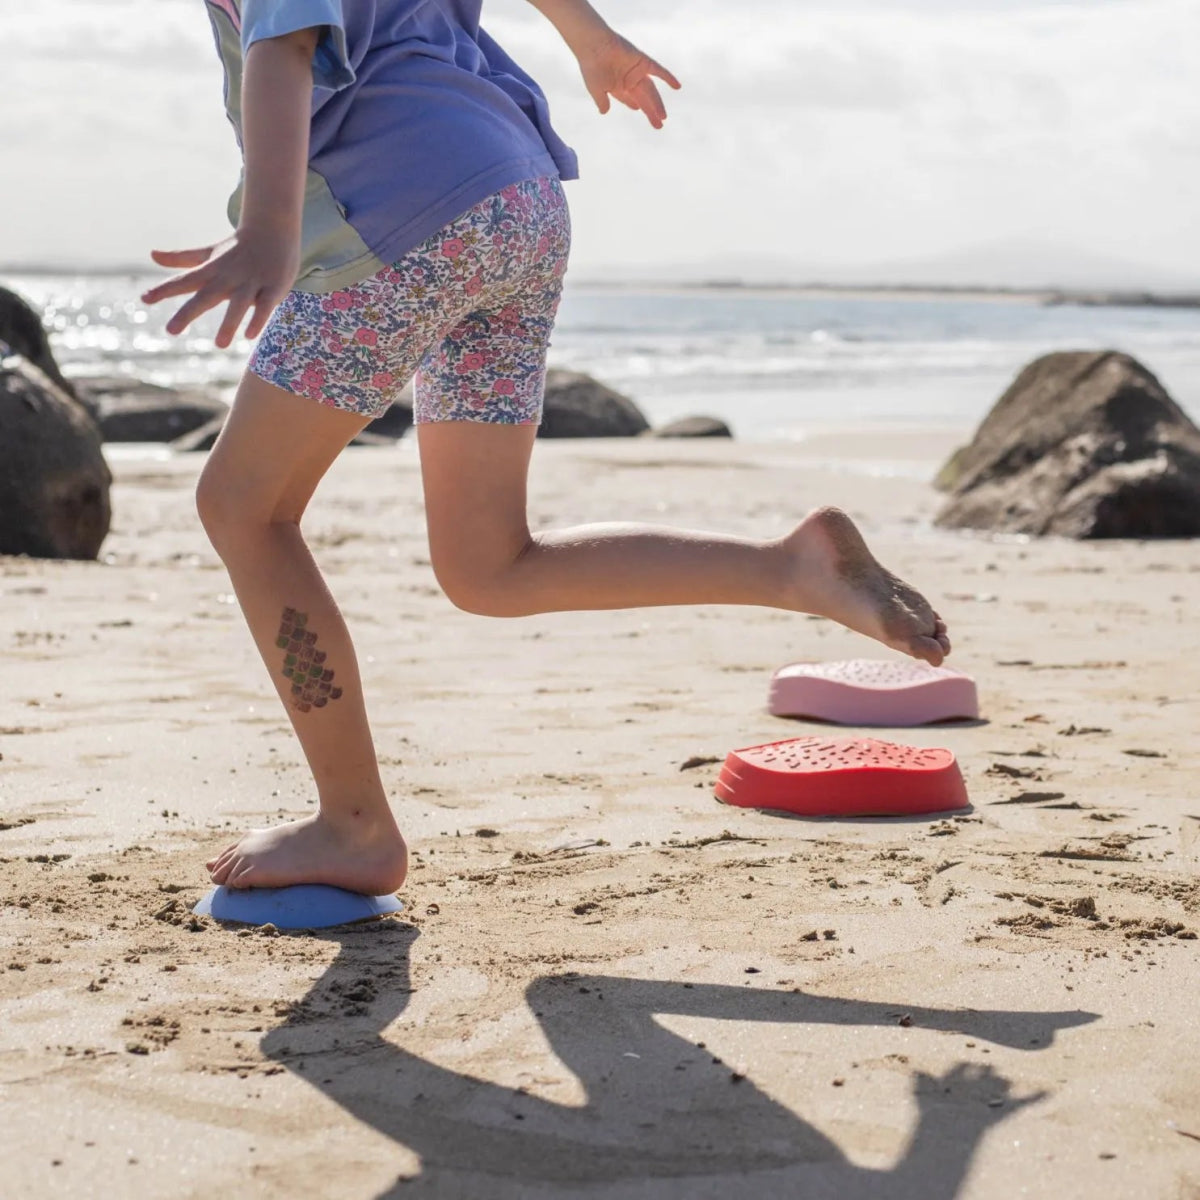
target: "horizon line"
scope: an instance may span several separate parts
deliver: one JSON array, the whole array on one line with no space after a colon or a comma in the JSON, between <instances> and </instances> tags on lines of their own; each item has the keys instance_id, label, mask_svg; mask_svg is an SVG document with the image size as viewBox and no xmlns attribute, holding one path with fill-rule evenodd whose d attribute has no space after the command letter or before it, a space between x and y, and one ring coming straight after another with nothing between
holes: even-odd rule
<instances>
[{"instance_id":1,"label":"horizon line","mask_svg":"<svg viewBox=\"0 0 1200 1200\"><path fill-rule=\"evenodd\" d=\"M1005 298L1064 302L1079 301L1109 305L1130 304L1200 307L1200 288L1173 288L1094 285L951 283L915 279L906 281L844 282L828 279L799 279L717 275L707 278L681 278L666 274L661 277L585 277L568 280L570 286L587 288L641 290L823 292L842 294L915 294L995 296ZM69 267L48 262L0 263L0 276L105 278L167 275L171 273L150 267L119 263Z\"/></svg>"}]
</instances>

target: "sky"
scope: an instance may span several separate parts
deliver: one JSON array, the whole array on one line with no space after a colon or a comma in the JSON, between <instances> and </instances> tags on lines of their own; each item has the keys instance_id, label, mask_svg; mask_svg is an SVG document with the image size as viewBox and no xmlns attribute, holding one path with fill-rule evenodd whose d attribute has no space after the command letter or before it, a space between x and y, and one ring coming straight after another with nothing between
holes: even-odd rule
<instances>
[{"instance_id":1,"label":"sky","mask_svg":"<svg viewBox=\"0 0 1200 1200\"><path fill-rule=\"evenodd\" d=\"M668 97L669 121L661 133L622 108L601 119L582 87L574 61L550 26L525 0L484 0L485 25L547 91L558 131L579 151L583 177L570 188L576 236L572 275L864 279L1099 286L1200 287L1200 93L1193 63L1200 32L1198 0L598 0L609 22L676 72L685 89ZM8 184L0 190L0 263L48 262L66 267L145 263L149 248L202 245L226 233L225 201L238 173L237 149L222 109L222 78L201 0L4 0L7 120L0 124L0 153Z\"/></svg>"}]
</instances>

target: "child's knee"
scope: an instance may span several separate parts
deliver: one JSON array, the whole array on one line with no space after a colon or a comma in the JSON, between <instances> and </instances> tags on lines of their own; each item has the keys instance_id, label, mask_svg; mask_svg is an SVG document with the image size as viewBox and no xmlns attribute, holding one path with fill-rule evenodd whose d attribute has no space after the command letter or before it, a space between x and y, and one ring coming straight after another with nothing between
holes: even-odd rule
<instances>
[{"instance_id":1,"label":"child's knee","mask_svg":"<svg viewBox=\"0 0 1200 1200\"><path fill-rule=\"evenodd\" d=\"M202 525L219 554L228 549L235 549L239 542L261 531L263 527L271 523L271 516L248 490L236 473L226 469L219 456L210 456L198 480L195 493L196 509Z\"/></svg>"},{"instance_id":2,"label":"child's knee","mask_svg":"<svg viewBox=\"0 0 1200 1200\"><path fill-rule=\"evenodd\" d=\"M467 555L444 554L433 556L433 567L436 578L445 595L456 608L474 615L493 617L512 617L530 614L521 601L520 589L513 586L514 561L494 562L482 562Z\"/></svg>"},{"instance_id":3,"label":"child's knee","mask_svg":"<svg viewBox=\"0 0 1200 1200\"><path fill-rule=\"evenodd\" d=\"M229 499L229 482L215 460L210 456L199 476L195 491L196 511L206 532L215 540L231 519Z\"/></svg>"},{"instance_id":4,"label":"child's knee","mask_svg":"<svg viewBox=\"0 0 1200 1200\"><path fill-rule=\"evenodd\" d=\"M435 576L443 592L453 605L462 611L481 616L501 615L494 611L497 590L486 577L468 567L442 565L434 564Z\"/></svg>"}]
</instances>

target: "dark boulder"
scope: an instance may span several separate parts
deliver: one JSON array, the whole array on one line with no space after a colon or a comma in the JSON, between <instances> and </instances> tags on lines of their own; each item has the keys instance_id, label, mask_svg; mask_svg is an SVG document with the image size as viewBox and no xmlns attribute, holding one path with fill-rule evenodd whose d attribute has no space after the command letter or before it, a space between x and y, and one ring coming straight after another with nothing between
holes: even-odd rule
<instances>
[{"instance_id":1,"label":"dark boulder","mask_svg":"<svg viewBox=\"0 0 1200 1200\"><path fill-rule=\"evenodd\" d=\"M381 447L393 445L412 424L412 413L411 400L406 401L401 397L383 416L372 422L352 440L352 445ZM211 450L225 422L227 413L223 411L209 421L186 434L171 441L171 448L178 453L205 452Z\"/></svg>"},{"instance_id":2,"label":"dark boulder","mask_svg":"<svg viewBox=\"0 0 1200 1200\"><path fill-rule=\"evenodd\" d=\"M555 438L582 437L634 437L650 429L644 416L629 399L585 374L557 369L547 371L544 411L539 436ZM367 427L355 444L381 444L380 438L396 439L402 437L413 424L413 393L411 383L386 412Z\"/></svg>"},{"instance_id":3,"label":"dark boulder","mask_svg":"<svg viewBox=\"0 0 1200 1200\"><path fill-rule=\"evenodd\" d=\"M635 437L650 430L649 423L633 402L585 374L551 369L547 374L545 407L539 437ZM413 424L413 399L410 385L381 417L370 423L354 441L356 445L383 446L403 436ZM182 437L169 439L176 451L210 450L223 422L225 407L220 404L219 411L205 422L199 422ZM102 427L111 428L111 420L105 420L105 404L99 404ZM119 440L157 440L149 438L123 438Z\"/></svg>"},{"instance_id":4,"label":"dark boulder","mask_svg":"<svg viewBox=\"0 0 1200 1200\"><path fill-rule=\"evenodd\" d=\"M372 433L370 425L353 438L349 444L352 446L381 448L394 447L398 439L392 435Z\"/></svg>"},{"instance_id":5,"label":"dark boulder","mask_svg":"<svg viewBox=\"0 0 1200 1200\"><path fill-rule=\"evenodd\" d=\"M552 369L547 374L544 413L538 436L545 438L600 438L637 436L649 430L650 426L644 415L631 400L583 373Z\"/></svg>"},{"instance_id":6,"label":"dark boulder","mask_svg":"<svg viewBox=\"0 0 1200 1200\"><path fill-rule=\"evenodd\" d=\"M214 417L208 422L175 439L170 442L171 449L178 453L205 452L211 450L224 425L227 414L223 413Z\"/></svg>"},{"instance_id":7,"label":"dark boulder","mask_svg":"<svg viewBox=\"0 0 1200 1200\"><path fill-rule=\"evenodd\" d=\"M6 343L11 351L21 356L38 368L53 382L70 396L75 396L74 387L62 374L53 356L40 316L17 294L6 288L0 286L0 342Z\"/></svg>"},{"instance_id":8,"label":"dark boulder","mask_svg":"<svg viewBox=\"0 0 1200 1200\"><path fill-rule=\"evenodd\" d=\"M106 442L170 442L207 424L227 411L227 405L216 397L200 391L172 389L126 377L90 377L76 380L79 398L95 416Z\"/></svg>"},{"instance_id":9,"label":"dark boulder","mask_svg":"<svg viewBox=\"0 0 1200 1200\"><path fill-rule=\"evenodd\" d=\"M377 437L393 439L400 439L413 425L413 393L411 383L385 413L371 422L366 428L365 432Z\"/></svg>"},{"instance_id":10,"label":"dark boulder","mask_svg":"<svg viewBox=\"0 0 1200 1200\"><path fill-rule=\"evenodd\" d=\"M957 451L940 471L936 484L951 495L936 519L942 527L1079 538L1200 537L1200 432L1147 369L1127 355L1111 351L1050 354L1028 365L984 420L971 443Z\"/></svg>"},{"instance_id":11,"label":"dark boulder","mask_svg":"<svg viewBox=\"0 0 1200 1200\"><path fill-rule=\"evenodd\" d=\"M704 416L691 416L675 420L662 427L652 431L651 436L658 438L700 438L709 437L732 438L733 434L729 426L724 422L716 418Z\"/></svg>"},{"instance_id":12,"label":"dark boulder","mask_svg":"<svg viewBox=\"0 0 1200 1200\"><path fill-rule=\"evenodd\" d=\"M108 532L111 518L110 496L111 474L103 456L99 430L83 407L38 369L19 356L0 360L0 554L21 554L44 558L95 559Z\"/></svg>"}]
</instances>

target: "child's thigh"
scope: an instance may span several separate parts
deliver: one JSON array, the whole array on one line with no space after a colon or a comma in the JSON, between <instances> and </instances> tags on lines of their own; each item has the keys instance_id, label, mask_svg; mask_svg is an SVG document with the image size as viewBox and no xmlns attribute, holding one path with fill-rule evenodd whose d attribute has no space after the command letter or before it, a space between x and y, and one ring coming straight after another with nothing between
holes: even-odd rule
<instances>
[{"instance_id":1,"label":"child's thigh","mask_svg":"<svg viewBox=\"0 0 1200 1200\"><path fill-rule=\"evenodd\" d=\"M435 572L444 584L469 576L476 579L505 569L526 548L529 538L526 510L528 468L537 432L537 425L493 423L467 420L430 422L417 427L431 559Z\"/></svg>"},{"instance_id":2,"label":"child's thigh","mask_svg":"<svg viewBox=\"0 0 1200 1200\"><path fill-rule=\"evenodd\" d=\"M200 486L202 497L226 507L235 507L246 519L299 519L318 483L341 451L368 422L362 417L322 405L291 393L247 372L242 380L228 418L203 470Z\"/></svg>"}]
</instances>

